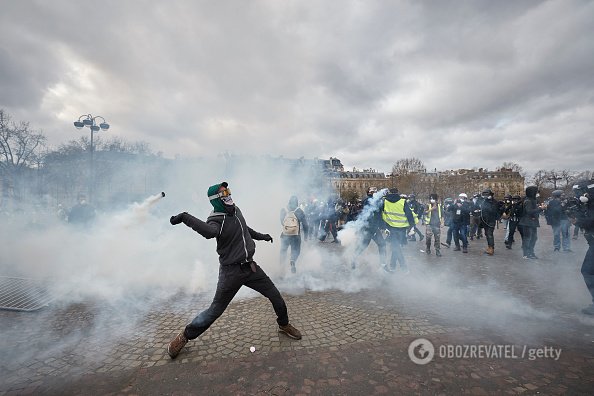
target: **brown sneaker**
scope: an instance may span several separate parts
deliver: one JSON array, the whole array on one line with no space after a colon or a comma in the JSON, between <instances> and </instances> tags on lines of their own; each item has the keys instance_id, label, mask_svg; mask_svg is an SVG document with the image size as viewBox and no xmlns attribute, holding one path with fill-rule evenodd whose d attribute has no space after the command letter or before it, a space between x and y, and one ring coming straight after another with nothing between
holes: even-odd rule
<instances>
[{"instance_id":1,"label":"brown sneaker","mask_svg":"<svg viewBox=\"0 0 594 396\"><path fill-rule=\"evenodd\" d=\"M185 346L188 341L188 340L185 336L183 331L182 331L169 343L167 348L167 352L172 359L176 358L179 353L184 346Z\"/></svg>"},{"instance_id":2,"label":"brown sneaker","mask_svg":"<svg viewBox=\"0 0 594 396\"><path fill-rule=\"evenodd\" d=\"M300 340L302 337L300 331L290 324L285 325L287 326L279 326L279 332L286 334L289 337L293 339Z\"/></svg>"}]
</instances>

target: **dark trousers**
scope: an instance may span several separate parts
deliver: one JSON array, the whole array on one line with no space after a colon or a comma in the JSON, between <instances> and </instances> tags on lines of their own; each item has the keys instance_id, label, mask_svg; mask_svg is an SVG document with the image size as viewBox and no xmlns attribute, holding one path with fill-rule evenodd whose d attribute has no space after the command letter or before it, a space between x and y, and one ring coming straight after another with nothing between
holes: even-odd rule
<instances>
[{"instance_id":1,"label":"dark trousers","mask_svg":"<svg viewBox=\"0 0 594 396\"><path fill-rule=\"evenodd\" d=\"M523 225L522 228L523 233L522 236L522 247L524 256L535 256L534 249L537 239L537 227L527 226Z\"/></svg>"},{"instance_id":2,"label":"dark trousers","mask_svg":"<svg viewBox=\"0 0 594 396\"><path fill-rule=\"evenodd\" d=\"M463 224L458 224L454 223L453 226L453 236L455 245L459 248L460 246L460 239L462 242L462 246L467 249L468 244L467 235L468 229L467 225Z\"/></svg>"},{"instance_id":3,"label":"dark trousers","mask_svg":"<svg viewBox=\"0 0 594 396\"><path fill-rule=\"evenodd\" d=\"M592 302L594 305L594 235L592 234L586 233L586 239L589 245L589 247L587 251L581 268L581 272L587 287L592 297Z\"/></svg>"},{"instance_id":4,"label":"dark trousers","mask_svg":"<svg viewBox=\"0 0 594 396\"><path fill-rule=\"evenodd\" d=\"M508 227L506 235L505 244L508 245L512 245L514 241L515 243L514 236L515 232L517 228L518 222L519 221L514 221L510 220L508 223Z\"/></svg>"},{"instance_id":5,"label":"dark trousers","mask_svg":"<svg viewBox=\"0 0 594 396\"><path fill-rule=\"evenodd\" d=\"M451 245L453 234L453 226L449 226L447 232L446 239L446 243L448 246Z\"/></svg>"},{"instance_id":6,"label":"dark trousers","mask_svg":"<svg viewBox=\"0 0 594 396\"><path fill-rule=\"evenodd\" d=\"M203 311L194 318L191 323L187 325L184 331L185 337L189 339L195 339L210 327L223 313L240 288L244 285L260 293L271 301L275 312L277 316L277 323L281 326L286 326L289 322L287 308L283 298L274 284L261 268L254 261L254 267L257 272L253 272L249 263L232 265L220 266L217 287L213 300L209 308Z\"/></svg>"},{"instance_id":7,"label":"dark trousers","mask_svg":"<svg viewBox=\"0 0 594 396\"><path fill-rule=\"evenodd\" d=\"M335 222L329 220L325 222L323 229L319 238L320 241L324 241L330 232L333 237L335 242L336 240L337 242L337 226Z\"/></svg>"},{"instance_id":8,"label":"dark trousers","mask_svg":"<svg viewBox=\"0 0 594 396\"><path fill-rule=\"evenodd\" d=\"M493 236L494 231L494 227L488 226L490 225L483 224L484 234L485 232L485 237L487 241L487 245L490 247L494 247L495 246L494 241L494 234Z\"/></svg>"},{"instance_id":9,"label":"dark trousers","mask_svg":"<svg viewBox=\"0 0 594 396\"><path fill-rule=\"evenodd\" d=\"M481 220L479 216L471 216L470 221L470 237L475 237L479 238L482 237L481 224Z\"/></svg>"},{"instance_id":10,"label":"dark trousers","mask_svg":"<svg viewBox=\"0 0 594 396\"><path fill-rule=\"evenodd\" d=\"M376 228L375 230L369 229L363 229L363 238L357 246L355 253L355 257L358 257L369 245L372 239L377 245L380 258L380 263L385 264L387 256L386 249L386 242L382 236L380 230Z\"/></svg>"},{"instance_id":11,"label":"dark trousers","mask_svg":"<svg viewBox=\"0 0 594 396\"><path fill-rule=\"evenodd\" d=\"M389 227L390 235L388 239L391 249L390 267L395 270L398 261L402 269L406 269L407 267L403 252L403 247L406 243L407 237L407 227L397 228Z\"/></svg>"},{"instance_id":12,"label":"dark trousers","mask_svg":"<svg viewBox=\"0 0 594 396\"><path fill-rule=\"evenodd\" d=\"M282 265L285 262L288 249L291 248L290 261L296 262L300 254L301 242L301 235L281 235L280 260Z\"/></svg>"}]
</instances>

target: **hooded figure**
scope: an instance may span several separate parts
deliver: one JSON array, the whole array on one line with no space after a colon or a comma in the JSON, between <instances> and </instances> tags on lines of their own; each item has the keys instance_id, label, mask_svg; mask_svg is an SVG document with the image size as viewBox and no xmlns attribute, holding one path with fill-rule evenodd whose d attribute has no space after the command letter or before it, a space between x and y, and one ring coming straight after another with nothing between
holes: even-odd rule
<instances>
[{"instance_id":1,"label":"hooded figure","mask_svg":"<svg viewBox=\"0 0 594 396\"><path fill-rule=\"evenodd\" d=\"M171 217L169 222L173 225L183 223L207 239L215 238L217 242L217 252L219 256L219 273L216 292L210 307L199 314L168 344L167 351L172 359L176 357L189 340L195 339L208 329L216 319L222 315L226 308L238 291L244 285L260 293L271 301L276 314L279 331L294 339L301 339L301 333L289 323L286 304L279 291L267 275L253 259L255 251L255 240L274 241L269 234L262 234L250 228L247 224L240 209L236 207L231 196L231 192L226 181L208 188L207 195L214 209L205 222L185 212Z\"/></svg>"},{"instance_id":2,"label":"hooded figure","mask_svg":"<svg viewBox=\"0 0 594 396\"><path fill-rule=\"evenodd\" d=\"M213 185L208 188L207 195L210 202L214 209L213 213L228 213L232 214L234 211L234 204L230 194L223 196L224 195L218 191L223 187L228 191L228 182L221 182L223 183ZM222 198L225 198L226 202L225 204Z\"/></svg>"},{"instance_id":3,"label":"hooded figure","mask_svg":"<svg viewBox=\"0 0 594 396\"><path fill-rule=\"evenodd\" d=\"M303 233L308 234L308 225L305 214L301 208L299 208L299 202L297 196L291 196L289 200L286 208L281 209L280 214L280 219L282 227L281 238L280 260L281 266L285 263L287 251L291 248L290 264L291 272L296 273L296 262L300 254L301 240L301 234Z\"/></svg>"},{"instance_id":4,"label":"hooded figure","mask_svg":"<svg viewBox=\"0 0 594 396\"><path fill-rule=\"evenodd\" d=\"M537 198L538 188L535 186L530 186L526 188L526 196L523 203L523 212L518 224L522 227L523 249L523 257L529 259L535 259L539 258L535 255L534 250L535 244L537 240L537 229L539 226L539 215L543 209L537 204Z\"/></svg>"},{"instance_id":5,"label":"hooded figure","mask_svg":"<svg viewBox=\"0 0 594 396\"><path fill-rule=\"evenodd\" d=\"M524 200L523 214L520 220L519 225L523 226L538 227L540 226L539 221L539 215L542 210L538 205L536 196L538 192L538 187L534 186L530 186L525 189L526 197Z\"/></svg>"},{"instance_id":6,"label":"hooded figure","mask_svg":"<svg viewBox=\"0 0 594 396\"><path fill-rule=\"evenodd\" d=\"M584 236L589 246L587 251L581 268L581 272L588 290L592 298L592 303L587 307L582 309L582 313L589 315L594 315L594 180L579 180L573 187L573 191L576 199L580 202L576 208L574 221L577 227L583 228L584 232Z\"/></svg>"}]
</instances>

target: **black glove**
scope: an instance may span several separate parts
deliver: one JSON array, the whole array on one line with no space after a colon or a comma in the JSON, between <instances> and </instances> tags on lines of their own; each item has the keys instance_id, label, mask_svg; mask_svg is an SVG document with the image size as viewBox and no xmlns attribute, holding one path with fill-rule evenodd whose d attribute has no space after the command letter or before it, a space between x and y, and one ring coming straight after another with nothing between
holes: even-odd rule
<instances>
[{"instance_id":1,"label":"black glove","mask_svg":"<svg viewBox=\"0 0 594 396\"><path fill-rule=\"evenodd\" d=\"M273 243L273 238L269 235L271 234L265 234L264 237L263 241L264 239L264 241L268 241L272 243Z\"/></svg>"},{"instance_id":2,"label":"black glove","mask_svg":"<svg viewBox=\"0 0 594 396\"><path fill-rule=\"evenodd\" d=\"M170 222L172 225L176 225L182 223L182 216L188 212L184 212L174 216L171 216L170 221Z\"/></svg>"}]
</instances>

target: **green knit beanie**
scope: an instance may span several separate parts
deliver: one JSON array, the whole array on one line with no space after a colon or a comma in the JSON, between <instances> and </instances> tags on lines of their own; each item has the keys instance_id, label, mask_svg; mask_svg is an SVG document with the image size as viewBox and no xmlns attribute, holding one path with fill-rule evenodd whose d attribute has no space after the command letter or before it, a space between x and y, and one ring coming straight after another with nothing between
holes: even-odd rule
<instances>
[{"instance_id":1,"label":"green knit beanie","mask_svg":"<svg viewBox=\"0 0 594 396\"><path fill-rule=\"evenodd\" d=\"M224 205L222 201L219 197L211 199L210 198L210 202L213 207L215 212L220 212L224 213L225 209ZM215 195L218 194L218 191L221 186L227 187L229 185L225 182L224 182L210 186L207 192L207 196L210 197Z\"/></svg>"}]
</instances>

